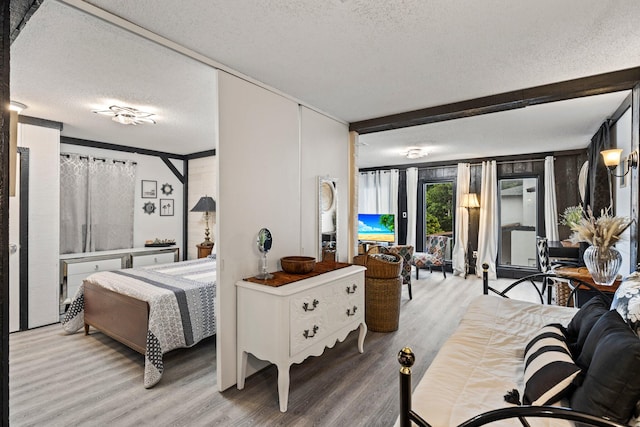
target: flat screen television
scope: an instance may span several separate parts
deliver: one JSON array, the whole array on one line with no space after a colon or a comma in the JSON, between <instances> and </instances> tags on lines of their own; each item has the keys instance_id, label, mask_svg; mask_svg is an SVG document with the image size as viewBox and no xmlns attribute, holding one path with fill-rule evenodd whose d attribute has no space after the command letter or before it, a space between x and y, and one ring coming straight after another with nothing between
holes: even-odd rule
<instances>
[{"instance_id":1,"label":"flat screen television","mask_svg":"<svg viewBox=\"0 0 640 427\"><path fill-rule=\"evenodd\" d=\"M392 214L362 214L358 213L358 240L362 241L377 242L387 242L391 243L395 242L395 216Z\"/></svg>"}]
</instances>

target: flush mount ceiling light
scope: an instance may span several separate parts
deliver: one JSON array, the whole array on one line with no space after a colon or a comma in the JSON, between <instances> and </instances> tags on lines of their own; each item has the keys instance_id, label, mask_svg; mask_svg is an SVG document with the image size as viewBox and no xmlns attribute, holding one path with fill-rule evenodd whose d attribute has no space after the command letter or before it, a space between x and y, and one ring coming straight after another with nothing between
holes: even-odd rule
<instances>
[{"instance_id":1,"label":"flush mount ceiling light","mask_svg":"<svg viewBox=\"0 0 640 427\"><path fill-rule=\"evenodd\" d=\"M427 154L423 149L419 148L410 148L406 151L405 155L407 159L418 159L427 156Z\"/></svg>"},{"instance_id":2,"label":"flush mount ceiling light","mask_svg":"<svg viewBox=\"0 0 640 427\"><path fill-rule=\"evenodd\" d=\"M92 110L94 113L109 116L111 116L113 121L126 125L153 124L157 123L152 118L149 118L155 114L140 111L130 107L123 107L112 105L106 110Z\"/></svg>"}]
</instances>

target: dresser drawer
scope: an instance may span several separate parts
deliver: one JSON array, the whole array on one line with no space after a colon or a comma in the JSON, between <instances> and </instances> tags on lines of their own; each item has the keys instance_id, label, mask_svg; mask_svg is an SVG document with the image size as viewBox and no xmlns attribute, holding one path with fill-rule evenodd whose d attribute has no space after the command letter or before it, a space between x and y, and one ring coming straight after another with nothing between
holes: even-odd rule
<instances>
[{"instance_id":1,"label":"dresser drawer","mask_svg":"<svg viewBox=\"0 0 640 427\"><path fill-rule=\"evenodd\" d=\"M162 253L143 255L132 255L132 267L136 268L139 267L159 264L172 263L176 261L176 257L175 252L166 252Z\"/></svg>"},{"instance_id":2,"label":"dresser drawer","mask_svg":"<svg viewBox=\"0 0 640 427\"><path fill-rule=\"evenodd\" d=\"M326 288L319 288L308 291L295 296L290 299L290 356L293 356L316 342L330 331L328 328L327 313L329 312L330 294Z\"/></svg>"},{"instance_id":3,"label":"dresser drawer","mask_svg":"<svg viewBox=\"0 0 640 427\"><path fill-rule=\"evenodd\" d=\"M359 277L349 277L331 284L327 290L331 293L328 297L331 323L330 327L334 332L340 329L344 326L358 319L364 319L364 281Z\"/></svg>"},{"instance_id":4,"label":"dresser drawer","mask_svg":"<svg viewBox=\"0 0 640 427\"><path fill-rule=\"evenodd\" d=\"M108 271L123 268L122 260L119 256L118 258L98 260L89 260L81 262L68 263L66 264L67 276L79 274L83 274L87 275L93 273L101 271Z\"/></svg>"},{"instance_id":5,"label":"dresser drawer","mask_svg":"<svg viewBox=\"0 0 640 427\"><path fill-rule=\"evenodd\" d=\"M76 293L83 280L91 274L96 272L117 270L123 268L123 258L111 258L113 259L92 260L88 260L81 262L69 263L65 262L66 272L66 298L64 299L65 303L69 303Z\"/></svg>"}]
</instances>

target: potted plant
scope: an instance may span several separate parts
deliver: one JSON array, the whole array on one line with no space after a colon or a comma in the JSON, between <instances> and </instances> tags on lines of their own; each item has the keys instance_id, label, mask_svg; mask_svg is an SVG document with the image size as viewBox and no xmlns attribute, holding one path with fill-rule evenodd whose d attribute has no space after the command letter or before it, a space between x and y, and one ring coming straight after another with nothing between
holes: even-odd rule
<instances>
[{"instance_id":1,"label":"potted plant","mask_svg":"<svg viewBox=\"0 0 640 427\"><path fill-rule=\"evenodd\" d=\"M560 224L568 227L571 229L579 223L583 217L583 209L581 205L576 206L568 206L560 216ZM578 242L573 242L569 239L566 239L561 242L563 246L578 246Z\"/></svg>"}]
</instances>

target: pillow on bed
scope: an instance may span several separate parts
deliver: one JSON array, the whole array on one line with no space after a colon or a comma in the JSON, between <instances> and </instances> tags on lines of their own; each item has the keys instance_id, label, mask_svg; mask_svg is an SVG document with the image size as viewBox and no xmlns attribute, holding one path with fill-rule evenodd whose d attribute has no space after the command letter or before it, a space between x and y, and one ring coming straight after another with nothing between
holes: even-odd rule
<instances>
[{"instance_id":1,"label":"pillow on bed","mask_svg":"<svg viewBox=\"0 0 640 427\"><path fill-rule=\"evenodd\" d=\"M609 311L609 302L601 295L596 295L583 305L568 324L566 332L567 344L570 351L574 359L578 358L587 337L593 326L601 316Z\"/></svg>"},{"instance_id":2,"label":"pillow on bed","mask_svg":"<svg viewBox=\"0 0 640 427\"><path fill-rule=\"evenodd\" d=\"M586 372L583 383L577 387L571 398L571 408L598 416L610 418L615 421L625 424L633 414L640 395L640 340L616 311L609 311L598 320L589 334L577 363L581 367L586 367Z\"/></svg>"},{"instance_id":3,"label":"pillow on bed","mask_svg":"<svg viewBox=\"0 0 640 427\"><path fill-rule=\"evenodd\" d=\"M612 310L616 310L635 332L638 335L640 335L640 274L634 272L623 281L615 293L611 308Z\"/></svg>"},{"instance_id":4,"label":"pillow on bed","mask_svg":"<svg viewBox=\"0 0 640 427\"><path fill-rule=\"evenodd\" d=\"M580 369L573 361L566 344L562 326L558 324L544 326L533 339L526 345L524 361L525 365L524 376L525 389L523 399L523 405L546 405L560 400L569 390L575 377L580 373Z\"/></svg>"}]
</instances>

